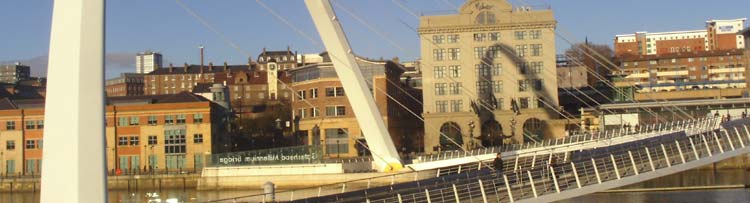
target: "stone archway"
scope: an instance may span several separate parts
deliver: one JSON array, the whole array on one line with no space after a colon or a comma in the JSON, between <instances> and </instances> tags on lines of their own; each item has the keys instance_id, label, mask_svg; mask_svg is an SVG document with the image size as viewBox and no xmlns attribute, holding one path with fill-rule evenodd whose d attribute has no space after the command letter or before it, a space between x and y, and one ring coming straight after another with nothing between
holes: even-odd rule
<instances>
[{"instance_id":1,"label":"stone archway","mask_svg":"<svg viewBox=\"0 0 750 203\"><path fill-rule=\"evenodd\" d=\"M440 146L442 150L456 150L461 148L457 145L463 146L463 138L460 127L457 123L453 122L446 122L441 126L440 131L441 132L440 137Z\"/></svg>"},{"instance_id":2,"label":"stone archway","mask_svg":"<svg viewBox=\"0 0 750 203\"><path fill-rule=\"evenodd\" d=\"M524 142L538 142L543 140L544 138L544 130L546 125L543 121L536 118L530 118L525 121L523 125L523 138Z\"/></svg>"},{"instance_id":3,"label":"stone archway","mask_svg":"<svg viewBox=\"0 0 750 203\"><path fill-rule=\"evenodd\" d=\"M482 142L482 146L486 147L497 146L502 145L502 140L504 135L502 130L502 125L497 122L497 121L493 119L484 122L481 127L481 133L480 138Z\"/></svg>"}]
</instances>

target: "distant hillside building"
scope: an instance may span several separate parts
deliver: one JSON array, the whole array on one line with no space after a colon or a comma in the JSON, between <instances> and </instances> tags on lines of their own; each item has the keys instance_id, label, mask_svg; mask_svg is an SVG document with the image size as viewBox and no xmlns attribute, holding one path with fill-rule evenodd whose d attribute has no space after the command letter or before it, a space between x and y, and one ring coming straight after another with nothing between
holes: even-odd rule
<instances>
[{"instance_id":1,"label":"distant hillside building","mask_svg":"<svg viewBox=\"0 0 750 203\"><path fill-rule=\"evenodd\" d=\"M136 57L136 73L140 74L144 74L149 73L161 67L162 67L162 56L160 53L149 51L145 51L147 52L142 52L137 54Z\"/></svg>"},{"instance_id":2,"label":"distant hillside building","mask_svg":"<svg viewBox=\"0 0 750 203\"><path fill-rule=\"evenodd\" d=\"M620 57L626 55L648 55L650 56L657 55L683 53L689 52L712 51L738 49L743 49L745 46L744 36L738 32L744 29L747 19L741 17L740 19L724 20L712 20L706 21L706 27L702 30L661 32L657 33L641 32L637 32L634 34L628 34L616 35L614 40L615 56Z\"/></svg>"},{"instance_id":3,"label":"distant hillside building","mask_svg":"<svg viewBox=\"0 0 750 203\"><path fill-rule=\"evenodd\" d=\"M19 61L18 63L7 65L0 65L0 83L14 84L17 82L30 79L31 75L30 74L30 66L22 65Z\"/></svg>"}]
</instances>

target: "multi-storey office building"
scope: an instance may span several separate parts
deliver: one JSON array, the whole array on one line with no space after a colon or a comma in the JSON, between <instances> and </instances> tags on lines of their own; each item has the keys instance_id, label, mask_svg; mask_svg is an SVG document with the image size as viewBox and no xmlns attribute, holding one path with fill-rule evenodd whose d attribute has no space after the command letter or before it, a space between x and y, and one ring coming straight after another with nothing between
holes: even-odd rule
<instances>
[{"instance_id":1,"label":"multi-storey office building","mask_svg":"<svg viewBox=\"0 0 750 203\"><path fill-rule=\"evenodd\" d=\"M529 8L513 8L511 4L504 0L469 0L461 7L457 14L437 16L421 16L419 32L421 43L424 98L424 117L426 124L425 131L425 150L430 151L455 147L453 141L468 147L478 146L480 137L494 138L515 135L513 139L520 141L527 139L542 139L544 134L551 136L549 120L555 116L547 110L556 108L558 103L556 74L555 33L556 22L552 10L533 10ZM517 104L520 114L516 115L512 109L512 104ZM486 138L482 144L493 144L488 142Z\"/></svg>"},{"instance_id":2,"label":"multi-storey office building","mask_svg":"<svg viewBox=\"0 0 750 203\"><path fill-rule=\"evenodd\" d=\"M30 67L20 63L16 63L11 65L0 65L0 83L16 84L17 82L30 79L31 75L30 74Z\"/></svg>"},{"instance_id":3,"label":"multi-storey office building","mask_svg":"<svg viewBox=\"0 0 750 203\"><path fill-rule=\"evenodd\" d=\"M136 73L141 74L146 74L158 69L163 66L162 65L163 61L162 60L162 55L159 53L151 51L145 51L147 52L142 52L137 54L136 57Z\"/></svg>"},{"instance_id":4,"label":"multi-storey office building","mask_svg":"<svg viewBox=\"0 0 750 203\"><path fill-rule=\"evenodd\" d=\"M120 96L135 96L144 95L144 74L130 73L122 73L119 77L106 80L105 85L105 89L107 96L111 97Z\"/></svg>"},{"instance_id":5,"label":"multi-storey office building","mask_svg":"<svg viewBox=\"0 0 750 203\"><path fill-rule=\"evenodd\" d=\"M148 171L190 171L202 168L207 164L206 156L223 150L227 140L221 137L225 132L225 109L201 97L184 92L176 95L165 95L114 97L109 97L106 114L107 166L110 172L120 171L124 173L142 173ZM0 173L11 175L34 175L40 172L42 156L44 120L44 100L23 100L15 101L3 98L0 102L0 160L3 164L0 168Z\"/></svg>"},{"instance_id":6,"label":"multi-storey office building","mask_svg":"<svg viewBox=\"0 0 750 203\"><path fill-rule=\"evenodd\" d=\"M292 89L297 90L292 104L295 120L295 129L302 142L308 145L322 145L326 155L330 157L349 157L367 154L366 149L362 144L366 142L362 132L351 108L352 104L348 100L341 83L327 54L322 54L324 62L316 64L300 67L290 71L293 80ZM399 152L408 152L421 151L423 123L415 116L420 114L421 91L407 86L400 81L400 77L405 71L403 66L392 61L376 61L357 57L357 61L364 77L369 85L387 128Z\"/></svg>"},{"instance_id":7,"label":"multi-storey office building","mask_svg":"<svg viewBox=\"0 0 750 203\"><path fill-rule=\"evenodd\" d=\"M662 32L658 33L638 32L631 34L616 35L614 40L615 48L615 56L620 57L626 55L656 55L703 51L727 50L736 49L743 49L745 45L744 37L737 32L744 29L746 20L744 17L740 19L724 20L714 20L706 21L706 28L702 30L680 31Z\"/></svg>"}]
</instances>

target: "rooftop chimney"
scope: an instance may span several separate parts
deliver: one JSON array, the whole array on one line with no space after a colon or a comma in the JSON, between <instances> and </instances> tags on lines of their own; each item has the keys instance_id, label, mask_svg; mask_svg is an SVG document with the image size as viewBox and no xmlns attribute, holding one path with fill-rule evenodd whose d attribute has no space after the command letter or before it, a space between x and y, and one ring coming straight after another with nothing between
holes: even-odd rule
<instances>
[{"instance_id":1,"label":"rooftop chimney","mask_svg":"<svg viewBox=\"0 0 750 203\"><path fill-rule=\"evenodd\" d=\"M170 73L174 71L173 70L174 68L172 63L170 63L169 66L169 71Z\"/></svg>"},{"instance_id":2,"label":"rooftop chimney","mask_svg":"<svg viewBox=\"0 0 750 203\"><path fill-rule=\"evenodd\" d=\"M209 72L213 72L213 63L211 62L209 62L209 64L208 68Z\"/></svg>"},{"instance_id":3,"label":"rooftop chimney","mask_svg":"<svg viewBox=\"0 0 750 203\"><path fill-rule=\"evenodd\" d=\"M190 66L186 63L184 63L184 72L188 72L187 71L189 67Z\"/></svg>"},{"instance_id":4,"label":"rooftop chimney","mask_svg":"<svg viewBox=\"0 0 750 203\"><path fill-rule=\"evenodd\" d=\"M228 65L226 61L225 61L223 65L223 71L226 72L227 72L228 69Z\"/></svg>"}]
</instances>

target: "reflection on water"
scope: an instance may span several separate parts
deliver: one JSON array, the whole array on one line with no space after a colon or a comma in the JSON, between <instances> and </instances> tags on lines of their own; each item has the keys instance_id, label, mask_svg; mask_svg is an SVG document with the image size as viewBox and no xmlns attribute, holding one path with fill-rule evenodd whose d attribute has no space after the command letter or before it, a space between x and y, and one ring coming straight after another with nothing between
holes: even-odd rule
<instances>
[{"instance_id":1,"label":"reflection on water","mask_svg":"<svg viewBox=\"0 0 750 203\"><path fill-rule=\"evenodd\" d=\"M750 189L727 189L725 190L700 190L665 192L638 192L616 193L601 193L593 194L562 201L559 203L620 202L630 203L653 202L750 202ZM261 190L230 191L226 190L212 191L197 191L193 189L172 189L174 190L148 191L137 191L113 190L109 192L109 203L172 202L202 202L210 200L222 199L261 193ZM654 180L629 186L624 188L644 188L725 185L750 185L750 174L744 170L723 170L714 172L709 170L701 171L695 170L664 177ZM0 203L16 203L39 202L39 193L0 193Z\"/></svg>"}]
</instances>

